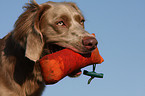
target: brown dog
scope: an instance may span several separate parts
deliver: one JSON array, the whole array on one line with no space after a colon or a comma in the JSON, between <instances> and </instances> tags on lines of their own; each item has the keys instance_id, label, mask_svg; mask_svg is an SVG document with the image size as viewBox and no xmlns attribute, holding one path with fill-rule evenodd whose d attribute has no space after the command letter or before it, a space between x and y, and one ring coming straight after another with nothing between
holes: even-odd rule
<instances>
[{"instance_id":1,"label":"brown dog","mask_svg":"<svg viewBox=\"0 0 145 96\"><path fill-rule=\"evenodd\" d=\"M41 71L39 64L36 63L40 58L47 54L50 54L64 48L68 48L73 50L79 53L84 54L89 53L96 48L97 44L97 41L94 36L89 34L88 32L84 30L84 22L85 20L79 9L74 3L68 2L54 3L56 2L47 2L40 5L39 5L33 0L32 2L27 4L25 12L19 17L15 24L14 30L2 39L0 39L0 96L40 96L45 86L45 85L42 78Z\"/></svg>"}]
</instances>

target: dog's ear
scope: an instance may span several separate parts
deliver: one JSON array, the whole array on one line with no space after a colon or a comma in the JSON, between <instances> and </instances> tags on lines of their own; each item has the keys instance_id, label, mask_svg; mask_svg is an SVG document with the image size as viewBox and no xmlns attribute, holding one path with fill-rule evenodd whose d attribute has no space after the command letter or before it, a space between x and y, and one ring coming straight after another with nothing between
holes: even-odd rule
<instances>
[{"instance_id":1,"label":"dog's ear","mask_svg":"<svg viewBox=\"0 0 145 96\"><path fill-rule=\"evenodd\" d=\"M47 4L43 4L41 5L37 4L35 0L31 1L30 3L26 3L28 4L22 8L24 8L27 10L22 14L21 14L16 22L14 27L15 27L12 33L13 38L15 41L15 42L19 43L22 48L25 49L25 56L31 60L33 61L37 61L40 57L44 45L43 36L40 30L41 30L40 27L41 17L43 17L47 9L48 10L50 7L51 6Z\"/></svg>"},{"instance_id":2,"label":"dog's ear","mask_svg":"<svg viewBox=\"0 0 145 96\"><path fill-rule=\"evenodd\" d=\"M43 47L44 44L42 34L33 33L29 33L27 37L26 47L25 56L31 60L36 62L40 57Z\"/></svg>"},{"instance_id":3,"label":"dog's ear","mask_svg":"<svg viewBox=\"0 0 145 96\"><path fill-rule=\"evenodd\" d=\"M35 61L39 60L41 54L43 49L44 44L43 37L42 33L41 33L40 29L39 25L40 27L40 21L42 16L46 10L50 8L50 6L48 5L43 5L41 6L40 4L40 8L39 11L38 11L36 16L34 20L33 32L32 30L32 32L28 34L27 38L26 47L25 56L31 60L37 62Z\"/></svg>"}]
</instances>

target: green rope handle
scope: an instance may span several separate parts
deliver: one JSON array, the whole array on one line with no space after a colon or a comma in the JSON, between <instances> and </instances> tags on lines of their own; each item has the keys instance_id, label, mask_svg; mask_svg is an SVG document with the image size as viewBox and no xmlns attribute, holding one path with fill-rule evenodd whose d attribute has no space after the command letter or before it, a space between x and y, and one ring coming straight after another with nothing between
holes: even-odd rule
<instances>
[{"instance_id":1,"label":"green rope handle","mask_svg":"<svg viewBox=\"0 0 145 96\"><path fill-rule=\"evenodd\" d=\"M88 81L88 84L90 84L90 83L95 77L98 78L103 78L103 75L105 74L101 73L97 73L95 72L96 64L93 64L93 71L90 72L86 70L84 70L83 74L88 76L92 76L91 77Z\"/></svg>"}]
</instances>

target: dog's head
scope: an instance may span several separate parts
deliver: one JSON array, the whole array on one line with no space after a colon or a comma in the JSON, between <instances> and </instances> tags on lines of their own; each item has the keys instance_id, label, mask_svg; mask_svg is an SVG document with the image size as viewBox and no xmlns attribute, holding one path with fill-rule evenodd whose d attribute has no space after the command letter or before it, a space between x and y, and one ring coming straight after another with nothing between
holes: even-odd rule
<instances>
[{"instance_id":1,"label":"dog's head","mask_svg":"<svg viewBox=\"0 0 145 96\"><path fill-rule=\"evenodd\" d=\"M40 5L38 5L34 0L31 4L30 2L26 7L25 5L26 10L19 18L15 24L15 28L13 32L13 36L16 41L19 42L22 47L25 48L25 56L29 58L30 60L35 61L39 60L42 57L47 54L50 54L64 48L68 48L71 49L76 52L83 54L89 53L96 48L97 44L97 41L94 36L85 31L84 26L84 22L85 20L81 12L78 7L74 3L68 2L59 3L51 2L47 2Z\"/></svg>"}]
</instances>

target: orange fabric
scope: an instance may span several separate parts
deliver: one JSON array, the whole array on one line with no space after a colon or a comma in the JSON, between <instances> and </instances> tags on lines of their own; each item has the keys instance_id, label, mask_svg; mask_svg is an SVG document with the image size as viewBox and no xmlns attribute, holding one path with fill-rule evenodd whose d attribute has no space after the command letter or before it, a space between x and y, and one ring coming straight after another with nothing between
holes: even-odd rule
<instances>
[{"instance_id":1,"label":"orange fabric","mask_svg":"<svg viewBox=\"0 0 145 96\"><path fill-rule=\"evenodd\" d=\"M42 70L42 74L44 79L47 85L48 84L52 84L56 83L69 74L76 70L80 69L89 65L95 64L99 64L103 62L104 61L102 57L99 53L98 48L96 48L91 54L91 56L87 57L85 57L69 49L64 49L55 53L47 55L42 58L41 58L39 62Z\"/></svg>"}]
</instances>

